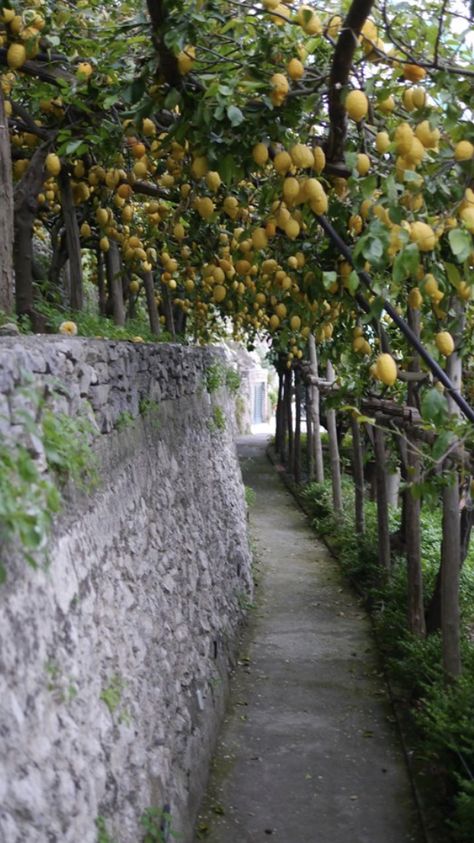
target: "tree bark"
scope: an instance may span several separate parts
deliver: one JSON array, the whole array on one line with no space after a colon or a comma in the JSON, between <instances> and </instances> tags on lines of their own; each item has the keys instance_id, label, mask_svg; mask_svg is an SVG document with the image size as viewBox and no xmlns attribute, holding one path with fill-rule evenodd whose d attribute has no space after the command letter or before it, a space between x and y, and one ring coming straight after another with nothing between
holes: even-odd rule
<instances>
[{"instance_id":1,"label":"tree bark","mask_svg":"<svg viewBox=\"0 0 474 843\"><path fill-rule=\"evenodd\" d=\"M175 341L176 337L173 313L170 294L168 286L162 282L161 285L161 296L163 313L165 318L165 329L171 336L173 341Z\"/></svg>"},{"instance_id":2,"label":"tree bark","mask_svg":"<svg viewBox=\"0 0 474 843\"><path fill-rule=\"evenodd\" d=\"M98 247L96 251L97 271L98 293L99 315L105 317L107 314L107 292L105 280L104 263L103 252Z\"/></svg>"},{"instance_id":3,"label":"tree bark","mask_svg":"<svg viewBox=\"0 0 474 843\"><path fill-rule=\"evenodd\" d=\"M122 272L121 260L118 245L114 240L111 240L109 250L105 254L107 280L113 320L116 325L121 326L125 326L125 319L126 315L123 295Z\"/></svg>"},{"instance_id":4,"label":"tree bark","mask_svg":"<svg viewBox=\"0 0 474 843\"><path fill-rule=\"evenodd\" d=\"M374 431L374 444L376 467L377 522L379 563L384 571L388 574L391 566L390 537L389 526L386 475L386 463L385 436L383 432L379 427L375 426Z\"/></svg>"},{"instance_id":5,"label":"tree bark","mask_svg":"<svg viewBox=\"0 0 474 843\"><path fill-rule=\"evenodd\" d=\"M13 208L13 190L10 143L7 117L4 110L3 92L0 84L0 183L2 190L2 200L0 204L0 310L7 314L13 313L14 307L14 283L13 260L14 223Z\"/></svg>"},{"instance_id":6,"label":"tree bark","mask_svg":"<svg viewBox=\"0 0 474 843\"><path fill-rule=\"evenodd\" d=\"M364 472L362 446L360 432L360 426L355 418L351 417L351 425L353 448L353 474L355 490L355 525L356 531L359 536L363 535L365 531L364 494Z\"/></svg>"},{"instance_id":7,"label":"tree bark","mask_svg":"<svg viewBox=\"0 0 474 843\"><path fill-rule=\"evenodd\" d=\"M313 434L313 429L311 415L311 388L306 385L305 390L306 420L306 452L308 471L308 478L310 481L314 480L314 457Z\"/></svg>"},{"instance_id":8,"label":"tree bark","mask_svg":"<svg viewBox=\"0 0 474 843\"><path fill-rule=\"evenodd\" d=\"M70 301L71 310L80 311L83 307L83 280L80 233L69 176L67 172L61 171L59 181L60 181L62 212L65 228L66 246L69 263Z\"/></svg>"},{"instance_id":9,"label":"tree bark","mask_svg":"<svg viewBox=\"0 0 474 843\"><path fill-rule=\"evenodd\" d=\"M143 274L142 278L144 286L151 332L158 337L161 331L158 308L156 303L155 296L154 278L152 272L148 271Z\"/></svg>"},{"instance_id":10,"label":"tree bark","mask_svg":"<svg viewBox=\"0 0 474 843\"><path fill-rule=\"evenodd\" d=\"M336 413L334 409L326 409L326 420L328 433L331 474L333 507L336 517L341 518L343 509L342 500L341 471L337 432ZM327 362L327 380L332 383L334 380L334 370L331 362Z\"/></svg>"},{"instance_id":11,"label":"tree bark","mask_svg":"<svg viewBox=\"0 0 474 843\"><path fill-rule=\"evenodd\" d=\"M278 393L276 411L276 420L275 443L276 452L281 455L283 444L282 438L283 438L282 410L283 406L283 373L280 367L278 367Z\"/></svg>"},{"instance_id":12,"label":"tree bark","mask_svg":"<svg viewBox=\"0 0 474 843\"><path fill-rule=\"evenodd\" d=\"M313 453L316 483L324 483L324 466L320 426L320 393L318 387L314 384L310 387L311 395L311 419L313 435ZM308 339L311 369L312 376L318 378L318 362L316 346L314 335L310 335Z\"/></svg>"},{"instance_id":13,"label":"tree bark","mask_svg":"<svg viewBox=\"0 0 474 843\"><path fill-rule=\"evenodd\" d=\"M33 265L33 226L38 208L37 196L44 181L44 165L50 144L44 144L33 153L28 169L16 187L14 193L14 259L16 294L16 308L18 315L28 314L34 321L32 263Z\"/></svg>"}]
</instances>

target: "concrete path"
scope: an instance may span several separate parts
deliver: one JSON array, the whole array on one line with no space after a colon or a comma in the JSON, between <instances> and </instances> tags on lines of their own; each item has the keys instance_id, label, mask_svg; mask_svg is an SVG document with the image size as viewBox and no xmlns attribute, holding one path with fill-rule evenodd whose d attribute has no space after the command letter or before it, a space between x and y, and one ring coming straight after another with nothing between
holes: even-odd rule
<instances>
[{"instance_id":1,"label":"concrete path","mask_svg":"<svg viewBox=\"0 0 474 843\"><path fill-rule=\"evenodd\" d=\"M382 677L379 672L368 620L357 599L344 584L336 564L308 526L307 521L265 457L265 436L243 438L239 445L244 482L256 491L256 501L251 510L251 530L260 570L257 603L244 643L239 667L233 682L231 706L221 734L208 793L198 822L198 839L210 843L255 843L271 839L277 843L405 843L420 840L411 788Z\"/></svg>"}]
</instances>

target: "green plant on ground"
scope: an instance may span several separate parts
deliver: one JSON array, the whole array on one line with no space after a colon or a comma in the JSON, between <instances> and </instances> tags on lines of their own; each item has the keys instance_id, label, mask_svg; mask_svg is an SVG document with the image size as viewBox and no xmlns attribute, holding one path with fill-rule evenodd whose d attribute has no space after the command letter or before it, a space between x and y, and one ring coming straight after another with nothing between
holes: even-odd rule
<instances>
[{"instance_id":1,"label":"green plant on ground","mask_svg":"<svg viewBox=\"0 0 474 843\"><path fill-rule=\"evenodd\" d=\"M244 490L245 496L245 500L248 507L250 507L254 505L256 500L256 493L254 489L249 486L245 486Z\"/></svg>"},{"instance_id":2,"label":"green plant on ground","mask_svg":"<svg viewBox=\"0 0 474 843\"><path fill-rule=\"evenodd\" d=\"M36 308L47 320L49 325L53 332L58 332L60 324L67 319L73 321L77 326L79 336L89 337L99 339L134 341L138 336L144 341L153 343L170 341L171 337L167 332L163 331L158 335L153 334L150 329L148 320L144 313L137 318L127 320L126 325L122 326L115 325L113 320L85 310L79 312L71 311L61 306L44 301L37 301Z\"/></svg>"},{"instance_id":3,"label":"green plant on ground","mask_svg":"<svg viewBox=\"0 0 474 843\"><path fill-rule=\"evenodd\" d=\"M171 838L178 839L178 835L172 830L172 820L169 806L165 805L163 809L151 807L146 810L140 820L140 823L145 831L142 843L167 843Z\"/></svg>"},{"instance_id":4,"label":"green plant on ground","mask_svg":"<svg viewBox=\"0 0 474 843\"><path fill-rule=\"evenodd\" d=\"M316 531L328 539L344 571L366 598L374 620L378 644L391 679L407 713L410 733L417 758L427 760L430 774L430 787L435 793L432 809L439 808L438 822L446 825L446 816L451 815L444 832L456 843L471 843L474 836L474 648L472 641L474 574L474 549L470 550L461 574L461 603L465 632L462 645L463 676L451 685L446 685L441 666L441 639L439 633L422 638L412 635L407 628L406 617L407 574L405 560L394 557L390 579L386 582L380 575L377 554L376 507L373 502L366 501L366 533L362 538L356 535L354 521L354 496L351 480L343 477L344 512L342 520L337 520L332 513L330 483L307 485L302 494L305 505L315 517L314 524ZM441 514L438 508L424 507L421 517L422 552L426 606L431 598L438 569L441 534ZM400 511L391 510L390 525L392 534L399 528Z\"/></svg>"}]
</instances>

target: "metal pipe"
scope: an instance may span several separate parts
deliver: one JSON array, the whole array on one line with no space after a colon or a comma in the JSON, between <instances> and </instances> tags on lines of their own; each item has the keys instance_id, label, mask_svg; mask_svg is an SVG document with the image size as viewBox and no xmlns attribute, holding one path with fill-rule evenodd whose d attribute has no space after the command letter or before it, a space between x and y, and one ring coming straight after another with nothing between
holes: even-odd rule
<instances>
[{"instance_id":1,"label":"metal pipe","mask_svg":"<svg viewBox=\"0 0 474 843\"><path fill-rule=\"evenodd\" d=\"M474 410L456 389L450 379L421 343L411 328L388 300L383 299L383 305L385 310L400 329L411 345L425 362L433 374L446 388L454 401L466 417L474 424ZM360 279L368 290L373 293L370 276L363 270L358 270L355 266L351 251L325 216L316 215L318 222L345 258L356 270Z\"/></svg>"}]
</instances>

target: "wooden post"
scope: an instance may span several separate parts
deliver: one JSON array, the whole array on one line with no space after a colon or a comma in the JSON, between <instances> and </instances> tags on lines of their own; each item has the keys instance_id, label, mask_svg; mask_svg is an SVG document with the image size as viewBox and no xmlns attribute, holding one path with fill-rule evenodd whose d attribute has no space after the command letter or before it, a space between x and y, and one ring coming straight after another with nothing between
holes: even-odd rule
<instances>
[{"instance_id":1,"label":"wooden post","mask_svg":"<svg viewBox=\"0 0 474 843\"><path fill-rule=\"evenodd\" d=\"M326 409L327 428L328 430L330 461L332 488L332 495L334 512L337 518L341 517L343 512L342 499L341 472L339 450L337 437L336 414L335 409ZM327 379L330 383L334 382L334 370L331 362L327 362Z\"/></svg>"},{"instance_id":2,"label":"wooden post","mask_svg":"<svg viewBox=\"0 0 474 843\"><path fill-rule=\"evenodd\" d=\"M441 571L441 621L443 664L446 681L451 681L461 675L459 583L461 564L461 528L459 482L458 472L447 461L446 470L452 472L449 483L443 490L443 529ZM456 391L460 392L462 380L462 359L455 350L447 359L447 373L453 384ZM459 299L455 299L455 307L457 314L457 324L455 334L456 345L461 339L465 324L464 305ZM451 395L447 395L447 401L450 414L459 416L460 412Z\"/></svg>"},{"instance_id":3,"label":"wooden post","mask_svg":"<svg viewBox=\"0 0 474 843\"><path fill-rule=\"evenodd\" d=\"M301 481L301 371L298 366L295 370L295 424L294 447L292 470L295 481L298 485Z\"/></svg>"},{"instance_id":4,"label":"wooden post","mask_svg":"<svg viewBox=\"0 0 474 843\"><path fill-rule=\"evenodd\" d=\"M308 478L310 481L314 480L315 473L314 470L314 454L313 431L311 415L311 402L312 398L311 393L311 388L306 385L305 390L306 418L306 452L308 471Z\"/></svg>"},{"instance_id":5,"label":"wooden post","mask_svg":"<svg viewBox=\"0 0 474 843\"><path fill-rule=\"evenodd\" d=\"M351 425L353 449L353 475L355 490L355 525L356 531L359 536L363 535L365 531L364 494L365 489L362 447L360 431L360 426L356 419L352 415L351 420Z\"/></svg>"},{"instance_id":6,"label":"wooden post","mask_svg":"<svg viewBox=\"0 0 474 843\"><path fill-rule=\"evenodd\" d=\"M389 527L387 490L386 481L386 463L385 440L384 432L376 425L374 428L374 445L376 468L377 523L378 533L378 544L379 562L383 570L388 574L391 566L390 538Z\"/></svg>"},{"instance_id":7,"label":"wooden post","mask_svg":"<svg viewBox=\"0 0 474 843\"><path fill-rule=\"evenodd\" d=\"M314 384L310 387L311 393L311 420L313 435L313 450L316 483L324 483L324 467L322 446L320 430L320 395L318 387ZM311 373L316 379L318 376L318 363L316 345L314 336L310 335L308 339L311 369Z\"/></svg>"},{"instance_id":8,"label":"wooden post","mask_svg":"<svg viewBox=\"0 0 474 843\"><path fill-rule=\"evenodd\" d=\"M14 307L13 241L14 237L13 198L13 190L10 142L7 117L4 108L3 92L0 84L0 183L2 187L2 199L0 205L0 310L7 314L13 313Z\"/></svg>"},{"instance_id":9,"label":"wooden post","mask_svg":"<svg viewBox=\"0 0 474 843\"><path fill-rule=\"evenodd\" d=\"M403 494L403 517L402 521L404 530L403 540L406 551L407 569L407 603L408 627L413 634L423 637L426 633L423 597L423 580L421 560L421 528L420 524L421 508L421 500L419 496L412 493L411 488L406 488ZM406 468L407 478L412 485L420 483L421 461L412 436L408 435L406 454L407 463ZM420 310L408 307L408 323L416 335L420 337ZM408 406L417 407L417 395L414 382L408 382ZM416 372L420 371L419 356L415 353L408 371Z\"/></svg>"},{"instance_id":10,"label":"wooden post","mask_svg":"<svg viewBox=\"0 0 474 843\"><path fill-rule=\"evenodd\" d=\"M292 395L293 391L292 387L293 381L293 373L291 368L286 370L285 375L285 391L284 398L286 423L286 427L288 438L287 461L287 466L291 468L293 461L293 450L294 446L293 433L292 404Z\"/></svg>"}]
</instances>

